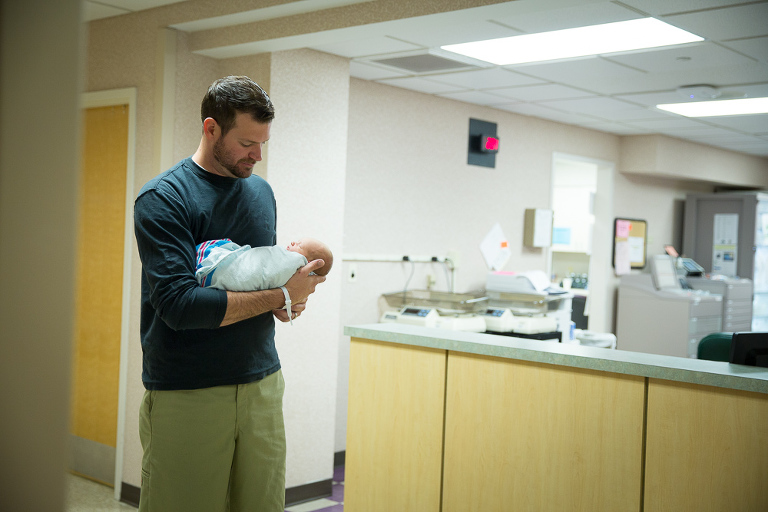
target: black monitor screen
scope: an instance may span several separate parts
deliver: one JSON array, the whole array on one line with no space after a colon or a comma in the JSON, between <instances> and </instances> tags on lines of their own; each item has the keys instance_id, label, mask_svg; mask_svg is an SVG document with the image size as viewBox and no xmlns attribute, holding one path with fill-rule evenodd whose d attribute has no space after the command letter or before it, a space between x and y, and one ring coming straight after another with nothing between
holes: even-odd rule
<instances>
[{"instance_id":1,"label":"black monitor screen","mask_svg":"<svg viewBox=\"0 0 768 512\"><path fill-rule=\"evenodd\" d=\"M733 334L731 346L730 361L731 363L768 368L768 333L758 332L738 332Z\"/></svg>"}]
</instances>

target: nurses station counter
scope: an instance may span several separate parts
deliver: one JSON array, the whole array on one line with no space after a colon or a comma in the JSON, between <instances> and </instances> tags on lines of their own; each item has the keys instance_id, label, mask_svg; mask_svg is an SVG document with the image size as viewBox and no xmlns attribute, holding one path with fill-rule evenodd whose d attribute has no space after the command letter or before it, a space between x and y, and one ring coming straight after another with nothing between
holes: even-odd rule
<instances>
[{"instance_id":1,"label":"nurses station counter","mask_svg":"<svg viewBox=\"0 0 768 512\"><path fill-rule=\"evenodd\" d=\"M768 511L768 369L726 363L649 354L397 324L346 326L344 333L351 337L345 488L345 512L598 511L613 512Z\"/></svg>"}]
</instances>

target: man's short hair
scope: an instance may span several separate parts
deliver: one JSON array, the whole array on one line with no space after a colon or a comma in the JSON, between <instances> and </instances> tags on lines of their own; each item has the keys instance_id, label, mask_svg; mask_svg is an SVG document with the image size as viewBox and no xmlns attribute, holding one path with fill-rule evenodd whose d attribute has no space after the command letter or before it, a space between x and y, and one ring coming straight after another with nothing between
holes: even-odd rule
<instances>
[{"instance_id":1,"label":"man's short hair","mask_svg":"<svg viewBox=\"0 0 768 512\"><path fill-rule=\"evenodd\" d=\"M220 125L223 136L233 127L237 113L249 113L256 122L269 123L274 119L274 107L267 93L255 82L246 76L227 76L212 83L203 99L201 106L201 118L203 122L207 118L213 118Z\"/></svg>"}]
</instances>

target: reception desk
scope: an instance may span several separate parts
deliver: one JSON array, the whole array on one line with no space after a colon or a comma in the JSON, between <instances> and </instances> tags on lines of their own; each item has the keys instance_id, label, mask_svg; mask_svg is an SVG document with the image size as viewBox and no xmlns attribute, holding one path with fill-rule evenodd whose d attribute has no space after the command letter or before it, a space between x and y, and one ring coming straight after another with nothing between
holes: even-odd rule
<instances>
[{"instance_id":1,"label":"reception desk","mask_svg":"<svg viewBox=\"0 0 768 512\"><path fill-rule=\"evenodd\" d=\"M768 511L768 370L714 362L394 324L374 324L344 328L351 341L344 512L383 512L634 511Z\"/></svg>"}]
</instances>

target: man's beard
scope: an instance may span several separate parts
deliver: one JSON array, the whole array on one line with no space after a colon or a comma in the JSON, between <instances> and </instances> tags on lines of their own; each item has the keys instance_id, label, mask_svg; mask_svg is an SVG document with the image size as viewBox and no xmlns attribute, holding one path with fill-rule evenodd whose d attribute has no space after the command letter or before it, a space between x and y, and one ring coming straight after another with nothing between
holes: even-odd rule
<instances>
[{"instance_id":1,"label":"man's beard","mask_svg":"<svg viewBox=\"0 0 768 512\"><path fill-rule=\"evenodd\" d=\"M244 170L238 167L238 163L251 163L255 164L255 162L248 159L242 159L234 163L230 153L226 151L223 142L223 136L214 143L213 150L213 156L218 164L229 171L233 175L238 178L248 178L252 173L252 169L248 168Z\"/></svg>"}]
</instances>

